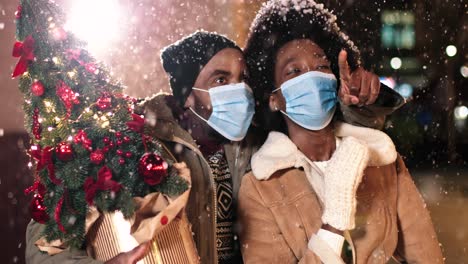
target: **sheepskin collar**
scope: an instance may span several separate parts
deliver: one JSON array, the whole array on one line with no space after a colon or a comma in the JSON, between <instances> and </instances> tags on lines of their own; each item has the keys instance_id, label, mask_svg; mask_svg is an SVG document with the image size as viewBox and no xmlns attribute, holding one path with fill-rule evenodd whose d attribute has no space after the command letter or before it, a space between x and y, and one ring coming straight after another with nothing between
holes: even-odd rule
<instances>
[{"instance_id":1,"label":"sheepskin collar","mask_svg":"<svg viewBox=\"0 0 468 264\"><path fill-rule=\"evenodd\" d=\"M295 144L291 141L287 135L277 132L270 132L267 139L261 148L253 155L251 164L253 173L258 180L266 180L275 172L279 170L294 167L302 167L302 160L304 156L298 149ZM388 165L396 161L397 155L395 147L389 136L382 132L374 129L355 126L345 123L335 122L335 135L339 138L352 137L358 140L363 144L367 145L369 153L369 158L367 166L381 166Z\"/></svg>"}]
</instances>

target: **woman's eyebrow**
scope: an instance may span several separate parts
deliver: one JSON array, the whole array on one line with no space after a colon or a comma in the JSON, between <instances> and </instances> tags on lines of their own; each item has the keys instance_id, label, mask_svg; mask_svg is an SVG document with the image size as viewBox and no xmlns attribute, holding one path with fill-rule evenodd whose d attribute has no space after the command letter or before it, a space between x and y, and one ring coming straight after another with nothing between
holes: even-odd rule
<instances>
[{"instance_id":1,"label":"woman's eyebrow","mask_svg":"<svg viewBox=\"0 0 468 264\"><path fill-rule=\"evenodd\" d=\"M289 58L285 60L281 65L283 67L287 65L295 60L296 60L296 56L290 56L292 57L287 57Z\"/></svg>"}]
</instances>

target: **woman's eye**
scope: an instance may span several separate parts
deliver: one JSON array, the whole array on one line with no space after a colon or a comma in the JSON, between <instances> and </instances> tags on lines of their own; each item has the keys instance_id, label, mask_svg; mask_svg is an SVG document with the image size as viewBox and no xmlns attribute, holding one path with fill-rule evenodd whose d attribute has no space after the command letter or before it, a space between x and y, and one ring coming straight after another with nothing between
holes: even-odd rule
<instances>
[{"instance_id":1,"label":"woman's eye","mask_svg":"<svg viewBox=\"0 0 468 264\"><path fill-rule=\"evenodd\" d=\"M298 68L294 68L290 70L287 72L287 75L296 74L301 72L302 71Z\"/></svg>"}]
</instances>

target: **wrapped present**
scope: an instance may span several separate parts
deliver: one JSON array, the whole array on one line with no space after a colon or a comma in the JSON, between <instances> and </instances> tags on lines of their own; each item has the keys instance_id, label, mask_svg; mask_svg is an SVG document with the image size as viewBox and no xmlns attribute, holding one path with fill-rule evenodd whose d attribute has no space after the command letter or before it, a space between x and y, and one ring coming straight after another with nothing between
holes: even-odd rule
<instances>
[{"instance_id":1,"label":"wrapped present","mask_svg":"<svg viewBox=\"0 0 468 264\"><path fill-rule=\"evenodd\" d=\"M151 264L164 264L177 263L186 264L199 263L199 259L193 239L192 233L189 222L184 211L184 206L188 197L188 191L173 201L168 197L159 193L154 193L142 198L135 198L135 202L138 204L139 208L132 219L126 220L120 212L100 214L90 228L87 235L88 254L94 258L101 261L106 261L112 258L121 252L129 251L141 243L150 241L150 252L138 263Z\"/></svg>"}]
</instances>

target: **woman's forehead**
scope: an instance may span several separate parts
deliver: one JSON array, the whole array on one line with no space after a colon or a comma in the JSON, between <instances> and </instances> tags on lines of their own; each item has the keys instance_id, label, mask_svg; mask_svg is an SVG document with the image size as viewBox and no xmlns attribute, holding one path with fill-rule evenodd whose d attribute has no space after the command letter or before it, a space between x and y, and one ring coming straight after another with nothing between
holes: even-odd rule
<instances>
[{"instance_id":1,"label":"woman's forehead","mask_svg":"<svg viewBox=\"0 0 468 264\"><path fill-rule=\"evenodd\" d=\"M289 42L288 42L279 49L278 55L288 55L298 53L306 53L319 57L323 57L325 54L322 48L316 44L316 43L311 40L307 39L296 39L298 40L293 40Z\"/></svg>"}]
</instances>

